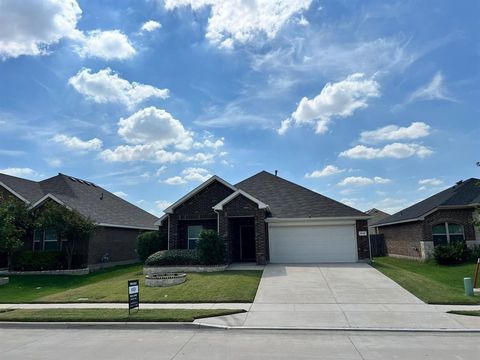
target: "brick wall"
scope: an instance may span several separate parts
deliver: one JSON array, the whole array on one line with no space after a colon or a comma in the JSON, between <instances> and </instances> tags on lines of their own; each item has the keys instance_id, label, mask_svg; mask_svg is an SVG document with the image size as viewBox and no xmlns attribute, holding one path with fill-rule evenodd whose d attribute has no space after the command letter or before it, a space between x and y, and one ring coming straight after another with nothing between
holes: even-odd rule
<instances>
[{"instance_id":1,"label":"brick wall","mask_svg":"<svg viewBox=\"0 0 480 360\"><path fill-rule=\"evenodd\" d=\"M379 233L384 235L388 255L399 255L411 257L421 257L421 246L420 242L423 241L423 226L422 222L419 221L415 222L411 222L393 225L379 227Z\"/></svg>"},{"instance_id":2,"label":"brick wall","mask_svg":"<svg viewBox=\"0 0 480 360\"><path fill-rule=\"evenodd\" d=\"M179 221L184 220L217 219L217 214L213 211L213 207L233 192L234 191L217 181L214 181L175 209L173 214L169 214L169 218L167 222L169 230L169 249L176 249L184 243L179 244L179 241L183 241L183 239L179 237Z\"/></svg>"},{"instance_id":3,"label":"brick wall","mask_svg":"<svg viewBox=\"0 0 480 360\"><path fill-rule=\"evenodd\" d=\"M450 209L446 210L439 210L433 213L426 217L423 223L424 239L426 241L433 241L432 232L432 226L436 225L436 224L448 222L460 224L464 226L464 233L466 241L472 241L476 239L475 228L473 224L472 209Z\"/></svg>"},{"instance_id":4,"label":"brick wall","mask_svg":"<svg viewBox=\"0 0 480 360\"><path fill-rule=\"evenodd\" d=\"M368 221L366 220L356 220L356 227L357 245L358 259L361 260L370 259L370 250L368 232ZM361 231L365 231L367 235L363 236L360 236L359 233Z\"/></svg>"},{"instance_id":5,"label":"brick wall","mask_svg":"<svg viewBox=\"0 0 480 360\"><path fill-rule=\"evenodd\" d=\"M138 259L138 255L136 251L137 237L142 231L133 229L127 229L108 227L98 227L95 232L91 237L89 241L88 252L88 264L94 264L101 263L102 256L107 252L110 256L110 262L114 262L132 260Z\"/></svg>"}]
</instances>

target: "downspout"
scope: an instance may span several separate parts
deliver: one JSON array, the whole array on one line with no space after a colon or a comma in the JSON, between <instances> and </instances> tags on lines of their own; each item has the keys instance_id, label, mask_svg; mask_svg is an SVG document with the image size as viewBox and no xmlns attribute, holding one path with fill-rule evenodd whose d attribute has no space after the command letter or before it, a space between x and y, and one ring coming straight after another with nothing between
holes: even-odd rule
<instances>
[{"instance_id":1,"label":"downspout","mask_svg":"<svg viewBox=\"0 0 480 360\"><path fill-rule=\"evenodd\" d=\"M368 231L368 230L367 228L367 232L369 247L369 252L370 262L372 262L373 261L371 248L371 244L370 235Z\"/></svg>"}]
</instances>

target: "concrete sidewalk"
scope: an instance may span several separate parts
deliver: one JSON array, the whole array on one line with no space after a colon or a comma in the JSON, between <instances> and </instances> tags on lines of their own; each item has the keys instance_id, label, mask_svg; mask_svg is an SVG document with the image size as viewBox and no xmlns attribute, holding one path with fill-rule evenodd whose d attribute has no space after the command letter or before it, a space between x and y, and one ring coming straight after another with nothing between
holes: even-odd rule
<instances>
[{"instance_id":1,"label":"concrete sidewalk","mask_svg":"<svg viewBox=\"0 0 480 360\"><path fill-rule=\"evenodd\" d=\"M198 320L194 323L207 326L238 328L329 329L383 329L387 330L404 329L424 330L445 329L480 329L480 318L460 316L444 313L454 309L470 309L474 307L434 306L426 304L375 269L366 264L323 264L321 265L266 265L255 300L248 313Z\"/></svg>"}]
</instances>

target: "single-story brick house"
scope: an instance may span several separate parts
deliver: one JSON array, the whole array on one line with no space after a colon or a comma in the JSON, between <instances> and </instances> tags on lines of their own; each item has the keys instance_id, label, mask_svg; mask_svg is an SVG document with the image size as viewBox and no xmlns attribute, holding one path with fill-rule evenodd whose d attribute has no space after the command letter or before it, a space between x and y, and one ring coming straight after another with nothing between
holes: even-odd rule
<instances>
[{"instance_id":1,"label":"single-story brick house","mask_svg":"<svg viewBox=\"0 0 480 360\"><path fill-rule=\"evenodd\" d=\"M141 232L159 229L154 224L158 218L91 182L62 174L40 181L33 181L0 173L0 200L12 196L24 202L31 208L41 207L46 201L53 201L77 211L82 215L94 221L97 226L95 231L88 241L77 248L77 255L80 262L92 268L104 266L132 263L138 261L138 256L136 250L136 238ZM57 237L53 231L35 231L25 237L25 248L35 251L62 250L63 241Z\"/></svg>"},{"instance_id":2,"label":"single-story brick house","mask_svg":"<svg viewBox=\"0 0 480 360\"><path fill-rule=\"evenodd\" d=\"M369 230L369 235L371 235L376 234L377 228L373 226L372 225L389 216L391 215L381 210L374 208L371 209L366 211L365 213L372 217L368 220Z\"/></svg>"},{"instance_id":3,"label":"single-story brick house","mask_svg":"<svg viewBox=\"0 0 480 360\"><path fill-rule=\"evenodd\" d=\"M480 179L471 178L465 181L461 181L450 187L424 200L381 220L372 225L377 228L377 233L384 235L388 255L421 259L427 259L432 253L435 246L464 240L470 246L480 243L480 231L473 224L478 215L476 209L480 204Z\"/></svg>"},{"instance_id":4,"label":"single-story brick house","mask_svg":"<svg viewBox=\"0 0 480 360\"><path fill-rule=\"evenodd\" d=\"M254 261L258 264L276 263L353 262L370 259L367 221L369 217L360 211L270 173L263 171L234 185L215 175L187 194L165 210L165 214L157 223L168 235L168 249L181 249L194 248L200 232L204 229L214 229L226 241L228 262L247 262Z\"/></svg>"}]
</instances>

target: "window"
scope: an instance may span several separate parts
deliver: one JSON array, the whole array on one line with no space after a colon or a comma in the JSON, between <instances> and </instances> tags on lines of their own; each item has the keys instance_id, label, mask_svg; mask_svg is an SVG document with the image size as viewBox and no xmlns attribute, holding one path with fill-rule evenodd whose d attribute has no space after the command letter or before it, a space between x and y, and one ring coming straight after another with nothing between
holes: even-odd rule
<instances>
[{"instance_id":1,"label":"window","mask_svg":"<svg viewBox=\"0 0 480 360\"><path fill-rule=\"evenodd\" d=\"M199 225L194 225L196 226L188 226L188 249L196 249L198 240L199 240L200 234L203 230L203 226Z\"/></svg>"},{"instance_id":2,"label":"window","mask_svg":"<svg viewBox=\"0 0 480 360\"><path fill-rule=\"evenodd\" d=\"M33 246L33 250L35 251L38 251L42 249L42 245L44 232L41 230L34 230Z\"/></svg>"},{"instance_id":3,"label":"window","mask_svg":"<svg viewBox=\"0 0 480 360\"><path fill-rule=\"evenodd\" d=\"M445 223L438 224L432 227L432 231L433 239L434 246L441 245L445 245L450 243L459 242L464 242L464 231L463 226L459 224L445 222Z\"/></svg>"},{"instance_id":4,"label":"window","mask_svg":"<svg viewBox=\"0 0 480 360\"><path fill-rule=\"evenodd\" d=\"M53 230L48 230L48 229L44 231L44 250L48 251L49 250L58 250L58 241L56 232Z\"/></svg>"}]
</instances>

